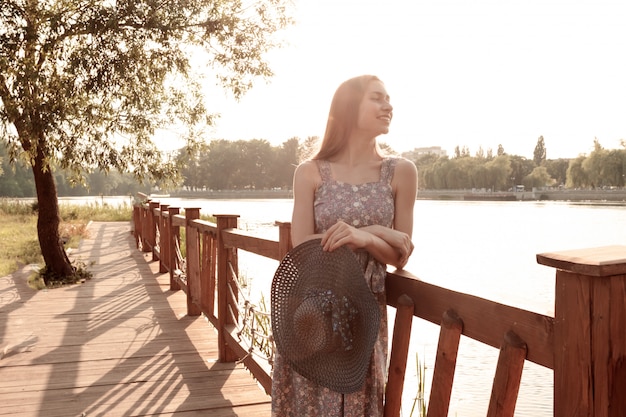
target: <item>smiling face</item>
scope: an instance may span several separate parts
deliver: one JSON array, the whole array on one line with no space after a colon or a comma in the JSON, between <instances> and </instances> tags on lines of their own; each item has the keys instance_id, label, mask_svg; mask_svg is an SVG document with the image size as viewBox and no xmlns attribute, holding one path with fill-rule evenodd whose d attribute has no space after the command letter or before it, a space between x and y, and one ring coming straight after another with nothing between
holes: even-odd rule
<instances>
[{"instance_id":1,"label":"smiling face","mask_svg":"<svg viewBox=\"0 0 626 417\"><path fill-rule=\"evenodd\" d=\"M388 133L393 109L389 101L389 97L383 84L375 75L362 75L345 81L338 87L332 100L324 136L320 149L313 159L330 159L344 148L350 139L354 135L368 139L372 139L381 134Z\"/></svg>"},{"instance_id":2,"label":"smiling face","mask_svg":"<svg viewBox=\"0 0 626 417\"><path fill-rule=\"evenodd\" d=\"M393 108L390 102L390 98L383 83L378 80L371 80L368 84L364 95L360 103L359 108L357 124L357 129L371 134L375 136L388 133L393 113Z\"/></svg>"}]
</instances>

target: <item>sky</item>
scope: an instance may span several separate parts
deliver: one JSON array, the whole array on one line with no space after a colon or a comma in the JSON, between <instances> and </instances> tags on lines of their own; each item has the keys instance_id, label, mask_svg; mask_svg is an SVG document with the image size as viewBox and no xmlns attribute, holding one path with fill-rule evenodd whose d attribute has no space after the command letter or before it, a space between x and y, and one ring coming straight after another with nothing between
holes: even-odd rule
<instances>
[{"instance_id":1,"label":"sky","mask_svg":"<svg viewBox=\"0 0 626 417\"><path fill-rule=\"evenodd\" d=\"M453 156L455 146L468 147L473 155L479 148L496 151L501 143L506 153L532 158L539 136L543 136L549 159L571 158L592 152L595 137L605 149L620 149L620 139L626 139L626 3L622 1L594 0L294 0L296 24L282 34L287 43L286 47L271 52L267 57L275 74L267 84L261 80L238 102L223 92L215 92L210 99L209 108L222 114L209 134L211 138L235 140L266 139L276 146L293 137L323 136L332 95L341 82L356 75L375 74L384 81L394 107L394 116L389 134L379 138L400 153L421 147L439 146Z\"/></svg>"}]
</instances>

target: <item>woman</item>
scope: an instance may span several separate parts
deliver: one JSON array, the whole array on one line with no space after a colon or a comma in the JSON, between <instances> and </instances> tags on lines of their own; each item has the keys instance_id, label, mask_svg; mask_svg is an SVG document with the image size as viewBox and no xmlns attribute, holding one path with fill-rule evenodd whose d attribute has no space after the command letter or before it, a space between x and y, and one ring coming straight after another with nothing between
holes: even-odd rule
<instances>
[{"instance_id":1,"label":"woman","mask_svg":"<svg viewBox=\"0 0 626 417\"><path fill-rule=\"evenodd\" d=\"M300 375L278 354L274 365L272 396L272 413L273 417L333 416L374 417L382 416L388 345L385 288L386 264L401 268L406 264L413 249L411 238L413 223L413 210L417 189L417 171L415 165L406 159L384 157L377 144L377 136L388 133L393 110L384 84L375 76L366 75L347 80L339 86L332 100L325 134L319 152L310 160L299 165L294 176L294 205L292 221L292 242L294 247L307 240L320 237L324 250L332 251L346 244L356 253L365 275L367 284L379 303L382 320L365 384L362 389L354 393L342 394L315 384Z\"/></svg>"}]
</instances>

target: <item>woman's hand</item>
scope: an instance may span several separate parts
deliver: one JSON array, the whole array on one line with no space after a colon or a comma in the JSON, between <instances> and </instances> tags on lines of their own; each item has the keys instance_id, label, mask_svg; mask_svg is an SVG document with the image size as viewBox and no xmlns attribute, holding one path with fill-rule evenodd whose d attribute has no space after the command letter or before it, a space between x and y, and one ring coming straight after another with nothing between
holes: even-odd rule
<instances>
[{"instance_id":1,"label":"woman's hand","mask_svg":"<svg viewBox=\"0 0 626 417\"><path fill-rule=\"evenodd\" d=\"M383 240L389 245L395 249L398 255L398 259L391 264L400 269L405 266L414 249L414 245L409 234L405 233L401 231L378 225L371 226L367 226L362 229L378 237Z\"/></svg>"},{"instance_id":2,"label":"woman's hand","mask_svg":"<svg viewBox=\"0 0 626 417\"><path fill-rule=\"evenodd\" d=\"M371 241L372 235L365 231L361 230L349 225L343 221L339 221L328 229L323 235L321 243L325 251L332 251L344 245L348 245L349 248L353 250L366 248Z\"/></svg>"},{"instance_id":3,"label":"woman's hand","mask_svg":"<svg viewBox=\"0 0 626 417\"><path fill-rule=\"evenodd\" d=\"M414 249L414 245L412 241L410 236L406 233L393 229L385 228L384 236L379 236L397 250L399 254L399 263L401 266L395 265L401 268L406 264Z\"/></svg>"},{"instance_id":4,"label":"woman's hand","mask_svg":"<svg viewBox=\"0 0 626 417\"><path fill-rule=\"evenodd\" d=\"M359 249L368 251L373 256L381 263L389 264L401 269L405 266L413 250L413 245L408 234L380 226L357 228L351 226L344 222L339 221L325 232L322 236L322 245L324 250L328 251L332 251L346 244L353 251Z\"/></svg>"}]
</instances>

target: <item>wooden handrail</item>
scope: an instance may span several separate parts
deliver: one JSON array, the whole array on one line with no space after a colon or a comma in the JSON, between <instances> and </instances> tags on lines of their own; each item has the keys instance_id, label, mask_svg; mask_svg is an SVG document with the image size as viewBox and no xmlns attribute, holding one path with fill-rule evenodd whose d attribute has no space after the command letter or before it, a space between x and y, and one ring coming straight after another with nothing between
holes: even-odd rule
<instances>
[{"instance_id":1,"label":"wooden handrail","mask_svg":"<svg viewBox=\"0 0 626 417\"><path fill-rule=\"evenodd\" d=\"M515 332L529 345L528 360L551 369L554 363L553 353L554 339L554 319L550 317L441 287L422 281L406 271L394 271L388 273L386 282L387 296L389 305L396 307L395 302L400 295L406 294L415 301L415 316L440 326L445 311L453 310L463 320L463 335L498 349L500 348L503 336L511 329Z\"/></svg>"},{"instance_id":2,"label":"wooden handrail","mask_svg":"<svg viewBox=\"0 0 626 417\"><path fill-rule=\"evenodd\" d=\"M541 264L556 268L555 316L551 317L434 285L423 281L406 271L388 270L386 284L388 305L396 308L403 307L398 300L412 300L414 316L441 326L441 331L433 379L438 384L431 392L428 417L445 416L448 411L460 334L500 350L488 416L513 416L524 361L528 360L554 371L554 416L620 417L626 415L626 396L621 395L626 386L626 245L572 251L538 254L537 261ZM220 361L242 360L269 394L271 387L270 368L251 355L240 342L237 333L237 297L231 272L238 273L238 249L279 261L291 247L289 223L276 223L279 229L279 241L252 236L237 228L237 215L218 215L216 225L199 219L199 209L185 209L185 218L180 213L180 209L150 202L135 207L133 214L136 245L160 261L160 271L170 271L171 290L182 289L187 293L189 314L204 314L217 327ZM182 227L186 237L186 276L175 276L175 244L179 243ZM156 227L161 229L160 251L155 251ZM395 410L398 405L391 401L389 407Z\"/></svg>"}]
</instances>

